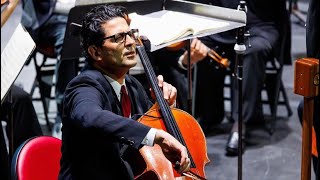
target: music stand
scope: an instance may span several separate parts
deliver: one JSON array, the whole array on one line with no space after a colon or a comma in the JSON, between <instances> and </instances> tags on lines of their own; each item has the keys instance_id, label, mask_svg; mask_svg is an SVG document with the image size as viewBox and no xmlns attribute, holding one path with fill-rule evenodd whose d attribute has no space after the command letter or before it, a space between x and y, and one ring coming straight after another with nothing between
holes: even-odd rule
<instances>
[{"instance_id":1,"label":"music stand","mask_svg":"<svg viewBox=\"0 0 320 180\"><path fill-rule=\"evenodd\" d=\"M207 36L208 35L225 31L239 27L244 26L246 22L246 14L243 12L231 9L197 3L178 0L167 0L163 2L162 0L146 0L124 1L112 1L102 0L98 1L78 0L75 7L72 8L69 13L65 36L62 50L61 55L61 60L72 59L82 57L82 50L80 46L80 39L79 34L74 34L74 27L71 23L80 24L83 17L89 10L96 6L100 4L111 3L116 5L120 5L126 7L129 13L134 12L143 15L163 10L164 9L172 11L182 12L192 14L223 20L228 22L230 25L222 28L218 28L214 31L208 33L204 33L196 36L190 36L186 37L167 43L160 45L150 51L153 51L165 47L176 42L182 41L187 39L191 39L197 37Z\"/></svg>"},{"instance_id":2,"label":"music stand","mask_svg":"<svg viewBox=\"0 0 320 180\"><path fill-rule=\"evenodd\" d=\"M218 33L240 27L246 25L246 15L244 12L231 9L191 2L179 0L137 0L133 1L113 0L109 1L105 0L87 1L89 0L78 0L75 7L70 10L64 40L61 56L61 60L73 60L83 56L81 47L80 46L80 40L79 33L76 26L73 24L81 24L82 17L92 8L100 4L110 3L126 7L129 13L134 12L141 15L144 15L164 10L180 12L207 17L214 19L226 21L229 25L222 28L218 28L213 31L197 35L184 37L161 45L153 46L151 41L151 51L154 51L180 41L186 40ZM188 98L189 112L191 112L192 106L192 86L190 61L189 63L188 68ZM59 88L65 89L67 84L57 84L58 89ZM76 62L72 61L75 63L69 66L75 66Z\"/></svg>"}]
</instances>

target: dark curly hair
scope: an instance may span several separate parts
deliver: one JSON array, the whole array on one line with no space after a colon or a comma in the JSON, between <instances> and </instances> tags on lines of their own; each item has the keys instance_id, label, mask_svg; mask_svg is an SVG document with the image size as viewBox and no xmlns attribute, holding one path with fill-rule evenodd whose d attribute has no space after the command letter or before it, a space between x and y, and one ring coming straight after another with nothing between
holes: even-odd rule
<instances>
[{"instance_id":1,"label":"dark curly hair","mask_svg":"<svg viewBox=\"0 0 320 180\"><path fill-rule=\"evenodd\" d=\"M82 22L81 34L81 45L84 50L84 54L86 58L90 61L90 56L88 53L88 47L92 45L101 46L102 44L102 39L104 38L105 34L102 28L102 24L112 19L117 17L121 17L125 19L129 25L130 21L128 17L128 13L125 7L112 5L108 4L103 4L105 5L100 5L95 7L88 12L85 16Z\"/></svg>"}]
</instances>

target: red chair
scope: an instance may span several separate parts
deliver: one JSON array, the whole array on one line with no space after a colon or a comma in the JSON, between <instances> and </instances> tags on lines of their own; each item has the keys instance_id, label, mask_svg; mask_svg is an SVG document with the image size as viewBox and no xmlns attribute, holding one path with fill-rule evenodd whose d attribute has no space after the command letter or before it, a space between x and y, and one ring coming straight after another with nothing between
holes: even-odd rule
<instances>
[{"instance_id":1,"label":"red chair","mask_svg":"<svg viewBox=\"0 0 320 180\"><path fill-rule=\"evenodd\" d=\"M19 180L57 180L60 168L61 148L61 140L54 137L46 136L40 136L38 137L30 138L23 143L16 151L12 160L11 171L11 175L12 179Z\"/></svg>"}]
</instances>

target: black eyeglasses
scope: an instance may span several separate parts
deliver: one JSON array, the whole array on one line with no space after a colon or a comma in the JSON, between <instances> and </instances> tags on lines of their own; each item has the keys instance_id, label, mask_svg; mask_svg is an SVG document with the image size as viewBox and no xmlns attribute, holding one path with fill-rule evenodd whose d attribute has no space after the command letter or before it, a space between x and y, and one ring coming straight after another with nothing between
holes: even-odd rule
<instances>
[{"instance_id":1,"label":"black eyeglasses","mask_svg":"<svg viewBox=\"0 0 320 180\"><path fill-rule=\"evenodd\" d=\"M127 32L118 33L114 35L103 38L102 41L107 40L105 39L113 38L114 42L118 43L122 43L126 41L126 38L128 34L132 39L137 40L139 36L139 32L138 29L132 29Z\"/></svg>"}]
</instances>

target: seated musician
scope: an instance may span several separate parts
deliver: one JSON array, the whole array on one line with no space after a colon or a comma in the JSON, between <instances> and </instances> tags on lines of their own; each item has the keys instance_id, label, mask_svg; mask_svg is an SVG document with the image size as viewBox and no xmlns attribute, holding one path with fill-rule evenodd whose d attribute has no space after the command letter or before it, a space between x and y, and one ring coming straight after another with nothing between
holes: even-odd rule
<instances>
[{"instance_id":1,"label":"seated musician","mask_svg":"<svg viewBox=\"0 0 320 180\"><path fill-rule=\"evenodd\" d=\"M75 0L22 0L23 8L23 14L21 18L21 22L36 43L38 48L45 52L48 51L49 53L52 45L54 47L53 52L48 54L54 54L57 58L55 74L56 83L55 84L55 98L57 105L57 111L56 118L52 134L54 137L61 138L61 128L62 100L64 91L66 86L71 79L77 75L78 71L75 67L76 67L75 63L77 60L64 61L60 61L60 56L62 51L68 18L69 11L75 5Z\"/></svg>"},{"instance_id":2,"label":"seated musician","mask_svg":"<svg viewBox=\"0 0 320 180\"><path fill-rule=\"evenodd\" d=\"M235 121L229 135L226 145L226 155L239 155L238 148L239 139L242 138L242 142L246 142L246 137L249 133L246 127L252 125L264 126L267 122L264 118L263 109L261 101L261 91L264 84L266 63L276 57L280 62L280 50L283 55L283 60L290 59L290 43L286 43L286 48L279 48L282 41L287 41L284 34L289 34L287 26L289 22L286 12L285 1L276 1L246 0L247 14L246 30L250 35L245 39L246 50L242 56L243 60L242 89L242 113L239 113L239 99L238 94L240 85L233 79L232 87L231 110L232 108L231 118ZM201 113L205 113L199 121L206 125L209 131L213 120L217 118L213 116L213 110L210 110L212 101L210 97L216 92L221 96L220 100L215 102L223 105L223 86L219 86L220 83L224 84L224 77L226 73L223 69L218 71L219 76L214 76L208 75L215 72L213 68L205 61L201 61L198 65L197 95L197 99L201 99L197 105L200 109L208 108ZM200 40L209 47L219 46L226 52L225 56L232 61L230 67L236 68L236 55L234 49L236 30L232 30L221 33L215 34L201 38ZM195 2L206 3L227 8L236 9L239 4L239 0L190 0ZM238 132L239 120L239 114L242 115L242 136L239 137L240 133ZM246 143L243 143L242 149L244 153ZM208 79L214 79L212 83L208 83ZM218 88L222 90L214 90Z\"/></svg>"},{"instance_id":3,"label":"seated musician","mask_svg":"<svg viewBox=\"0 0 320 180\"><path fill-rule=\"evenodd\" d=\"M69 83L65 93L62 123L62 155L59 179L133 179L132 169L122 156L123 150L127 145L131 148L138 149L145 145L150 146L157 144L161 147L164 155L172 162L180 161L178 173L187 172L190 167L190 160L188 156L186 148L176 140L173 136L162 130L151 128L129 118L137 114L144 114L152 105L147 96L141 84L134 78L127 73L131 67L135 66L137 57L135 41L137 37L137 31L130 29L128 16L125 8L119 6L107 5L100 5L91 10L85 17L82 23L81 35L82 47L85 49L87 66L84 71ZM162 88L164 97L170 106L174 106L177 94L176 88L169 84L163 81L162 76L158 76L158 83L160 88Z\"/></svg>"},{"instance_id":4,"label":"seated musician","mask_svg":"<svg viewBox=\"0 0 320 180\"><path fill-rule=\"evenodd\" d=\"M224 79L218 77L224 76L225 68L221 67L221 65L209 57L208 54L209 47L204 44L201 39L194 38L190 44L190 61L192 73L193 76L194 65L197 65L197 77L200 73L203 79L193 79L197 85L193 88L196 94L191 101L195 101L195 116L198 120L204 132L207 133L210 127L220 123L224 119L223 92L223 83ZM171 47L166 48L154 52L153 54L155 64L159 73L162 74L167 81L176 87L179 93L177 97L177 103L180 109L190 112L191 110L188 104L188 91L189 93L188 84L188 52L186 47L177 50ZM216 83L212 84L204 81L214 79ZM198 69L203 66L208 66L204 69ZM215 88L208 88L212 86Z\"/></svg>"}]
</instances>

